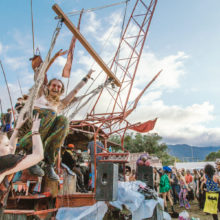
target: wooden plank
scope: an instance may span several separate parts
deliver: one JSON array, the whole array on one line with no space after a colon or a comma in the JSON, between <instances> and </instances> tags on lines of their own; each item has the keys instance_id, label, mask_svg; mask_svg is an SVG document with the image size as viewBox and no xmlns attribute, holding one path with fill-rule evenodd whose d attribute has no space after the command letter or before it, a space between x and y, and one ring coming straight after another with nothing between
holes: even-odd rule
<instances>
[{"instance_id":1,"label":"wooden plank","mask_svg":"<svg viewBox=\"0 0 220 220\"><path fill-rule=\"evenodd\" d=\"M4 212L4 214L31 214L35 212L35 210L13 210L5 209Z\"/></svg>"},{"instance_id":2,"label":"wooden plank","mask_svg":"<svg viewBox=\"0 0 220 220\"><path fill-rule=\"evenodd\" d=\"M53 209L49 209L37 211L32 212L34 213L28 214L27 215L27 216L34 215L38 215L45 214L53 212L55 212L59 209L55 208Z\"/></svg>"},{"instance_id":3,"label":"wooden plank","mask_svg":"<svg viewBox=\"0 0 220 220\"><path fill-rule=\"evenodd\" d=\"M95 198L95 194L91 193L76 193L76 194L60 196L60 195L57 196L56 201L56 208L65 207L75 207L90 206L94 205L96 202Z\"/></svg>"},{"instance_id":4,"label":"wooden plank","mask_svg":"<svg viewBox=\"0 0 220 220\"><path fill-rule=\"evenodd\" d=\"M19 196L9 197L9 200L12 200L23 199L29 200L32 199L30 200L35 199L40 199L45 198L50 196L46 196L42 194L38 195L33 195L23 196Z\"/></svg>"},{"instance_id":5,"label":"wooden plank","mask_svg":"<svg viewBox=\"0 0 220 220\"><path fill-rule=\"evenodd\" d=\"M55 12L63 21L68 28L75 36L89 53L100 66L107 75L113 79L116 85L120 87L121 86L121 82L118 79L114 74L104 62L101 58L92 47L84 37L74 25L69 19L58 5L59 4L54 4L52 8Z\"/></svg>"}]
</instances>

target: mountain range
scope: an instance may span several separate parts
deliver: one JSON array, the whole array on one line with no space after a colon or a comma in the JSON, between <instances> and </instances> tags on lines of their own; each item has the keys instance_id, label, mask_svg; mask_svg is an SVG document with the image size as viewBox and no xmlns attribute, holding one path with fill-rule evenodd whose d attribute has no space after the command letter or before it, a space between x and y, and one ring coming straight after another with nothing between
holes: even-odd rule
<instances>
[{"instance_id":1,"label":"mountain range","mask_svg":"<svg viewBox=\"0 0 220 220\"><path fill-rule=\"evenodd\" d=\"M220 147L212 147L214 146L202 147L192 146L184 144L179 144L175 145L166 145L168 146L168 150L167 150L169 154L176 157L182 161L186 161L190 162L195 161L203 161L208 154L212 152L216 152L220 150Z\"/></svg>"}]
</instances>

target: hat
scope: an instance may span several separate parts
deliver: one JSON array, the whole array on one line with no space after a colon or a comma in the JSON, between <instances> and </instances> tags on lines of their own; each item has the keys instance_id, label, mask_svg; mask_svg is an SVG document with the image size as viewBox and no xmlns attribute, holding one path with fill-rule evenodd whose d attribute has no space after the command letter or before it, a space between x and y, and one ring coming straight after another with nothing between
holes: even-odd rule
<instances>
[{"instance_id":1,"label":"hat","mask_svg":"<svg viewBox=\"0 0 220 220\"><path fill-rule=\"evenodd\" d=\"M170 167L166 166L165 167L164 165L163 170L168 172L172 172L172 169Z\"/></svg>"},{"instance_id":2,"label":"hat","mask_svg":"<svg viewBox=\"0 0 220 220\"><path fill-rule=\"evenodd\" d=\"M68 146L66 147L70 148L74 148L75 147L74 144L68 144Z\"/></svg>"}]
</instances>

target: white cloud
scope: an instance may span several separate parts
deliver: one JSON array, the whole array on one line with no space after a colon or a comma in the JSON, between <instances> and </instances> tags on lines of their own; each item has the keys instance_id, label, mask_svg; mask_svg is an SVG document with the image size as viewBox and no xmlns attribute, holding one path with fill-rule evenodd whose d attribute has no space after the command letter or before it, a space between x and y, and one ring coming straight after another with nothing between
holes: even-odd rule
<instances>
[{"instance_id":1,"label":"white cloud","mask_svg":"<svg viewBox=\"0 0 220 220\"><path fill-rule=\"evenodd\" d=\"M88 13L85 19L87 20L87 24L84 26L83 31L84 33L89 34L96 34L101 25L100 19L99 21L96 17L96 14L93 12L89 12L91 13Z\"/></svg>"},{"instance_id":2,"label":"white cloud","mask_svg":"<svg viewBox=\"0 0 220 220\"><path fill-rule=\"evenodd\" d=\"M174 89L179 87L180 85L180 77L181 77L185 74L184 67L184 61L189 57L183 52L178 52L177 54L173 55L169 55L160 59L155 56L155 54L146 52L144 51L138 68L138 72L135 83L135 86L142 86L152 79L160 70L163 70L160 75L157 79L155 84L154 86L155 88L164 89Z\"/></svg>"},{"instance_id":3,"label":"white cloud","mask_svg":"<svg viewBox=\"0 0 220 220\"><path fill-rule=\"evenodd\" d=\"M5 57L4 61L6 65L7 64L12 70L17 71L15 70L20 70L26 68L27 68L27 62L24 57Z\"/></svg>"},{"instance_id":4,"label":"white cloud","mask_svg":"<svg viewBox=\"0 0 220 220\"><path fill-rule=\"evenodd\" d=\"M141 104L130 117L129 121L133 122L150 120L158 117L158 119L155 128L152 132L157 132L161 136L162 136L164 141L169 144L188 144L192 145L201 146L219 145L220 139L220 128L207 128L206 125L214 119L213 113L214 109L214 106L207 102L200 104L194 104L190 106L183 107L172 105L171 106L165 105L163 101L158 99L146 104Z\"/></svg>"}]
</instances>

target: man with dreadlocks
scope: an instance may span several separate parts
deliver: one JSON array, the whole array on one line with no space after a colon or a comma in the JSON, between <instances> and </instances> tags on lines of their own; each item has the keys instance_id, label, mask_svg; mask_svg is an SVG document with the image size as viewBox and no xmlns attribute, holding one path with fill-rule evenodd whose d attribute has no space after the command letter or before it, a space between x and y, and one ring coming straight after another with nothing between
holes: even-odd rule
<instances>
[{"instance_id":1,"label":"man with dreadlocks","mask_svg":"<svg viewBox=\"0 0 220 220\"><path fill-rule=\"evenodd\" d=\"M64 99L59 99L64 92L64 85L62 81L55 78L51 80L47 84L47 78L44 85L40 90L37 98L34 103L34 110L33 114L39 113L39 118L41 118L41 123L40 132L44 147L45 169L46 174L50 179L58 181L60 177L55 173L54 168L56 157L65 138L68 133L69 124L67 118L62 115L58 115L61 111L72 103L76 100L75 96L80 89L84 86L92 74L93 70L90 70L89 72L76 86ZM20 140L18 144L19 150L23 150L27 153L31 153L31 134L30 130L31 124L29 120L22 128L20 132ZM44 172L38 164L30 168L31 173L39 176L43 176Z\"/></svg>"}]
</instances>

